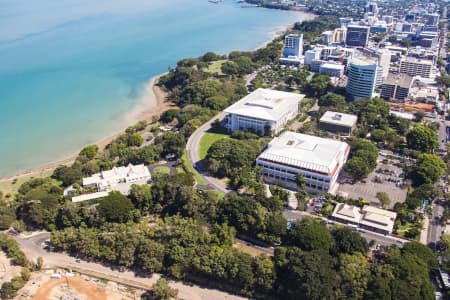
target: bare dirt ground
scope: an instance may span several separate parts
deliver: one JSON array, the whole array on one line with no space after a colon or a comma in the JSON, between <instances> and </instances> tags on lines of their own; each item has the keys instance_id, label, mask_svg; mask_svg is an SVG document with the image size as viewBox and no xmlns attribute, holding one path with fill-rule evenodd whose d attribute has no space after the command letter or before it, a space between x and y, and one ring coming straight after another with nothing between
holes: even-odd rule
<instances>
[{"instance_id":1,"label":"bare dirt ground","mask_svg":"<svg viewBox=\"0 0 450 300\"><path fill-rule=\"evenodd\" d=\"M126 288L113 282L108 282L82 275L77 274L73 277L63 276L59 279L52 279L49 274L39 272L32 275L31 279L16 298L17 299L48 300L56 299L73 300L88 300L92 299L99 300L126 300L139 299L143 291Z\"/></svg>"},{"instance_id":2,"label":"bare dirt ground","mask_svg":"<svg viewBox=\"0 0 450 300\"><path fill-rule=\"evenodd\" d=\"M10 259L7 258L4 252L0 251L0 285L11 280L14 276L19 276L22 268L19 266L15 266L11 264Z\"/></svg>"}]
</instances>

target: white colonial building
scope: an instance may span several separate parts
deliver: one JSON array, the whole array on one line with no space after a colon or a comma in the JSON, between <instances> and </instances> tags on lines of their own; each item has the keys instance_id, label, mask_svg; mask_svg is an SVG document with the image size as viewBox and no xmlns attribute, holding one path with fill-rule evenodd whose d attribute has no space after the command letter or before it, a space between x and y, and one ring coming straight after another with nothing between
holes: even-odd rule
<instances>
[{"instance_id":1,"label":"white colonial building","mask_svg":"<svg viewBox=\"0 0 450 300\"><path fill-rule=\"evenodd\" d=\"M251 130L259 134L264 135L270 132L275 135L281 131L288 121L296 117L299 112L300 102L305 96L300 94L264 89L260 88L235 103L224 110L226 114L225 120L228 131L245 130Z\"/></svg>"},{"instance_id":2,"label":"white colonial building","mask_svg":"<svg viewBox=\"0 0 450 300\"><path fill-rule=\"evenodd\" d=\"M134 183L145 183L151 180L151 175L148 168L144 164L136 165L129 164L128 166L118 167L114 167L113 169L94 174L89 177L83 178L83 187L97 187L98 192L102 192L107 191L116 190L119 185L127 183L129 184Z\"/></svg>"},{"instance_id":3,"label":"white colonial building","mask_svg":"<svg viewBox=\"0 0 450 300\"><path fill-rule=\"evenodd\" d=\"M296 175L299 173L303 174L307 183L307 191L313 193L334 193L337 179L348 157L350 150L350 146L345 142L292 132L287 131L272 140L265 151L256 159L256 164L262 167L264 172L265 180L269 183L277 184L292 189L296 189Z\"/></svg>"}]
</instances>

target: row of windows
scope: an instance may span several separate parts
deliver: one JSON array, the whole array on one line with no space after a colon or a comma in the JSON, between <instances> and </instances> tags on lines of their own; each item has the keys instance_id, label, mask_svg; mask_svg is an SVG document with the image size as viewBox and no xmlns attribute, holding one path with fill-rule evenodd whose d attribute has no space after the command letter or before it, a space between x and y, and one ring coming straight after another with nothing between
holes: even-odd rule
<instances>
[{"instance_id":1,"label":"row of windows","mask_svg":"<svg viewBox=\"0 0 450 300\"><path fill-rule=\"evenodd\" d=\"M265 168L265 169L269 169L284 173L292 174L295 175L299 173L294 171L278 168L280 167L275 167L270 165L260 164L259 165L261 166ZM325 179L321 177L317 177L306 174L303 176L307 179L314 180L321 182L325 182L329 183L330 181L329 179Z\"/></svg>"},{"instance_id":2,"label":"row of windows","mask_svg":"<svg viewBox=\"0 0 450 300\"><path fill-rule=\"evenodd\" d=\"M265 176L271 178L273 178L279 180L287 181L295 183L296 181L295 179L282 177L282 176L275 175L268 173L264 173ZM322 190L323 191L328 190L328 186L321 185L317 185L312 183L307 182L306 185L307 187L318 190Z\"/></svg>"}]
</instances>

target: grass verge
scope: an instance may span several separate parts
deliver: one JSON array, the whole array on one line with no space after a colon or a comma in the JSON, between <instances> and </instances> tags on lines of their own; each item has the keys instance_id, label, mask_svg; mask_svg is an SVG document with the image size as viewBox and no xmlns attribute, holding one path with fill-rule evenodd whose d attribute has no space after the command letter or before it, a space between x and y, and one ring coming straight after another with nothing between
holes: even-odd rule
<instances>
[{"instance_id":1,"label":"grass verge","mask_svg":"<svg viewBox=\"0 0 450 300\"><path fill-rule=\"evenodd\" d=\"M198 185L207 185L207 183L194 168L188 158L187 150L185 149L183 153L182 160L186 171L192 173Z\"/></svg>"},{"instance_id":2,"label":"grass verge","mask_svg":"<svg viewBox=\"0 0 450 300\"><path fill-rule=\"evenodd\" d=\"M200 141L199 150L199 155L201 160L205 159L206 156L209 149L212 145L213 143L217 141L225 138L229 138L229 135L219 133L205 132Z\"/></svg>"}]
</instances>

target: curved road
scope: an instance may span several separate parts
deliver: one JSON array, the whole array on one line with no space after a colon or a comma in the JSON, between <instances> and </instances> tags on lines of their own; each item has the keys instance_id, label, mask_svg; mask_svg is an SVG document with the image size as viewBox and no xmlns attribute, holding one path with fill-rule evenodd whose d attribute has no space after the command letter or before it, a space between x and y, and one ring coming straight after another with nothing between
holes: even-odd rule
<instances>
[{"instance_id":1,"label":"curved road","mask_svg":"<svg viewBox=\"0 0 450 300\"><path fill-rule=\"evenodd\" d=\"M199 155L200 151L200 142L205 132L211 129L211 124L217 120L221 120L225 117L225 113L221 112L215 116L210 120L198 128L189 138L186 145L187 152L189 160L193 166L204 180L213 188L221 192L226 193L232 191L228 189L225 184L216 178L209 176L205 171L200 168L199 164L201 160Z\"/></svg>"}]
</instances>

